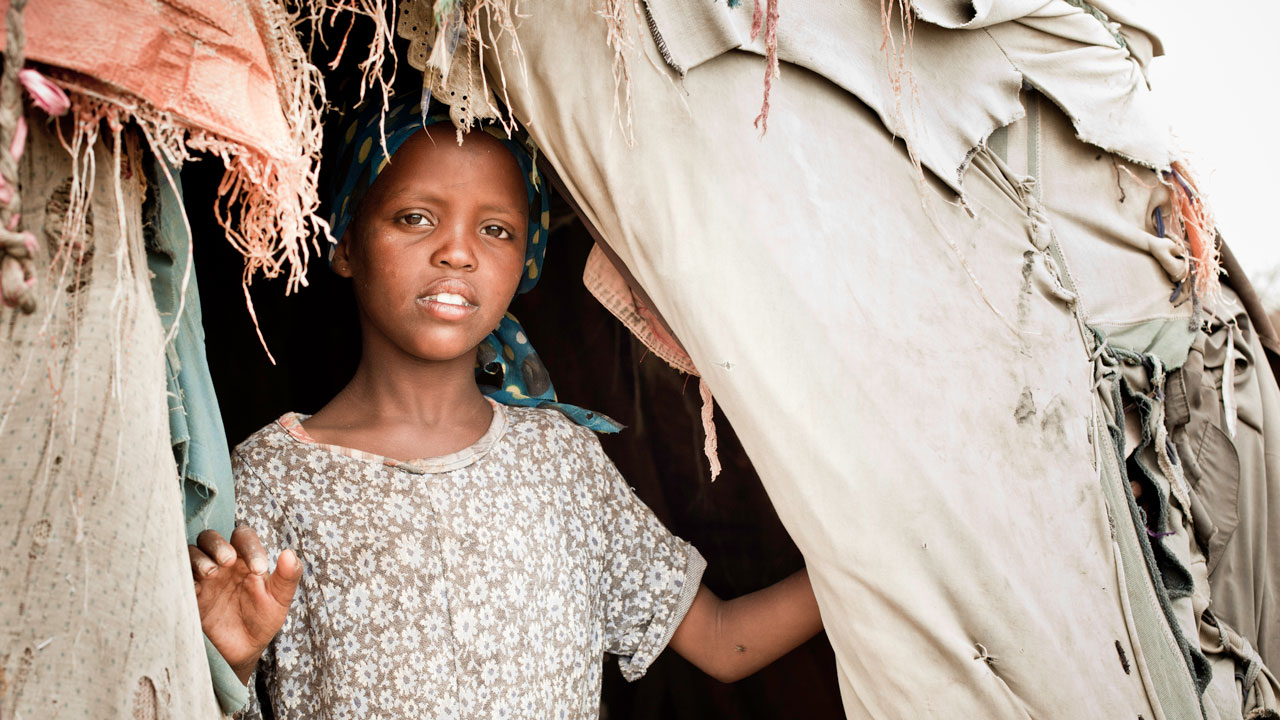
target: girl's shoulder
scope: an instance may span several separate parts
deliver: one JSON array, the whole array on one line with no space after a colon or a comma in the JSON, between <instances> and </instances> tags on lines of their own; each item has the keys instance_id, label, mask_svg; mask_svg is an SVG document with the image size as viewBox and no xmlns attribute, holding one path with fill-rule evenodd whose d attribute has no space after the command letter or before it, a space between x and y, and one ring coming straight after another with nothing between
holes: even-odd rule
<instances>
[{"instance_id":1,"label":"girl's shoulder","mask_svg":"<svg viewBox=\"0 0 1280 720\"><path fill-rule=\"evenodd\" d=\"M275 421L264 426L236 446L232 453L232 465L238 489L247 485L261 485L274 491L284 491L286 487L302 482L309 483L312 475L331 473L338 468L332 467L332 451L308 438L301 424L306 417L295 413L287 413Z\"/></svg>"},{"instance_id":2,"label":"girl's shoulder","mask_svg":"<svg viewBox=\"0 0 1280 720\"><path fill-rule=\"evenodd\" d=\"M571 477L599 477L605 474L610 463L595 432L578 424L556 409L504 406L508 419L508 426L496 454L500 457L523 458L546 467L556 467L565 472L559 474Z\"/></svg>"},{"instance_id":3,"label":"girl's shoulder","mask_svg":"<svg viewBox=\"0 0 1280 720\"><path fill-rule=\"evenodd\" d=\"M503 405L502 410L507 417L507 435L519 441L528 442L540 442L550 444L583 445L594 448L600 446L595 433L589 429L577 424L567 416L554 408L546 408Z\"/></svg>"},{"instance_id":4,"label":"girl's shoulder","mask_svg":"<svg viewBox=\"0 0 1280 720\"><path fill-rule=\"evenodd\" d=\"M233 451L233 456L238 455L244 457L262 454L277 454L284 451L297 450L299 435L303 433L301 422L306 417L290 411L272 422L262 427L236 446Z\"/></svg>"},{"instance_id":5,"label":"girl's shoulder","mask_svg":"<svg viewBox=\"0 0 1280 720\"><path fill-rule=\"evenodd\" d=\"M236 446L232 454L232 466L238 501L278 503L304 514L326 500L336 502L335 488L348 488L381 466L377 463L357 461L340 454L334 448L317 443L307 435L301 424L307 416L294 413L287 414L258 430ZM344 496L344 502L352 499Z\"/></svg>"}]
</instances>

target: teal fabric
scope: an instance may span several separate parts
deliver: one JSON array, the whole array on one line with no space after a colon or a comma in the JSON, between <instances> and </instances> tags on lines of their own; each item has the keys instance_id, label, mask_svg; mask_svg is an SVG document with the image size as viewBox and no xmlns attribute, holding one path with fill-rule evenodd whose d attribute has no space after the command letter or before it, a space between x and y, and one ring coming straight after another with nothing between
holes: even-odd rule
<instances>
[{"instance_id":1,"label":"teal fabric","mask_svg":"<svg viewBox=\"0 0 1280 720\"><path fill-rule=\"evenodd\" d=\"M223 714L230 715L239 712L247 707L249 703L249 688L241 682L229 665L206 636L204 641L214 692Z\"/></svg>"},{"instance_id":2,"label":"teal fabric","mask_svg":"<svg viewBox=\"0 0 1280 720\"><path fill-rule=\"evenodd\" d=\"M164 330L173 336L166 348L169 416L171 437L183 489L187 537L190 544L202 530L212 528L227 537L234 528L234 505L231 463L224 428L207 362L198 285L194 270L190 272L183 301L183 284L190 258L188 254L190 239L183 216L180 182L177 171L170 169L171 185L163 168L156 168L153 181L157 190L157 200L149 214L147 228L148 265L152 275L152 290ZM175 317L181 306L182 316Z\"/></svg>"},{"instance_id":3,"label":"teal fabric","mask_svg":"<svg viewBox=\"0 0 1280 720\"><path fill-rule=\"evenodd\" d=\"M357 212L363 198L399 147L415 133L432 124L450 122L446 112L422 117L421 101L410 98L393 101L384 118L378 104L370 103L361 115L342 126L343 136L335 169L330 222L333 239L340 240ZM514 315L506 313L499 325L482 343L478 351L478 374L501 375L501 387L481 386L486 395L503 404L557 409L580 425L598 432L617 432L622 427L607 416L558 401L550 376ZM539 176L535 165L536 147L529 138L512 139L498 126L482 125L472 131L483 131L500 140L514 156L525 178L529 208L525 268L517 295L532 290L540 277L549 229L549 190Z\"/></svg>"},{"instance_id":4,"label":"teal fabric","mask_svg":"<svg viewBox=\"0 0 1280 720\"><path fill-rule=\"evenodd\" d=\"M156 191L155 199L147 205L144 227L154 300L165 331L174 333L166 348L167 390L171 440L183 491L187 541L192 544L201 531L212 528L228 538L234 528L233 476L225 433L206 358L199 292L193 267L182 301L184 275L191 260L189 253L190 238L183 214L180 180L177 169L160 166L159 161L148 169L148 182ZM248 704L248 690L206 637L205 646L215 692L224 713L233 714Z\"/></svg>"}]
</instances>

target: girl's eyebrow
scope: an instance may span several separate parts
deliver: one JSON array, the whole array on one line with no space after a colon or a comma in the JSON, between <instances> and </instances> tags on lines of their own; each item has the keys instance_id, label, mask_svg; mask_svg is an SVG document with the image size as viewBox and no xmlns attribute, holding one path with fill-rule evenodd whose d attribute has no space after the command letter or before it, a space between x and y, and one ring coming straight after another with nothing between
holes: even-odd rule
<instances>
[{"instance_id":1,"label":"girl's eyebrow","mask_svg":"<svg viewBox=\"0 0 1280 720\"><path fill-rule=\"evenodd\" d=\"M391 201L396 203L414 200L420 200L432 202L441 202L445 199L437 193L429 191L422 191L408 187L388 191L387 198ZM480 211L504 214L524 215L527 211L513 206L495 203L486 203L479 206Z\"/></svg>"},{"instance_id":2,"label":"girl's eyebrow","mask_svg":"<svg viewBox=\"0 0 1280 720\"><path fill-rule=\"evenodd\" d=\"M508 214L521 215L526 214L526 211L506 205L492 204L483 204L479 209L483 211L504 214Z\"/></svg>"}]
</instances>

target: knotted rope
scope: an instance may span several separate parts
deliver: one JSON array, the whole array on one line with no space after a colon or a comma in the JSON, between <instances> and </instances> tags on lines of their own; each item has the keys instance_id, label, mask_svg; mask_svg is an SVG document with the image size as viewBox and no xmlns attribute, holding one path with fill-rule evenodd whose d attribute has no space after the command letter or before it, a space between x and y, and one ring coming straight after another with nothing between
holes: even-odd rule
<instances>
[{"instance_id":1,"label":"knotted rope","mask_svg":"<svg viewBox=\"0 0 1280 720\"><path fill-rule=\"evenodd\" d=\"M18 180L18 164L25 142L26 128L23 118L23 88L18 77L24 63L25 38L23 12L29 0L10 0L6 18L6 32L3 71L0 75L0 177L4 192L0 192L0 296L6 305L19 307L26 314L34 312L36 305L34 294L36 239L30 232L20 231L20 202Z\"/></svg>"}]
</instances>

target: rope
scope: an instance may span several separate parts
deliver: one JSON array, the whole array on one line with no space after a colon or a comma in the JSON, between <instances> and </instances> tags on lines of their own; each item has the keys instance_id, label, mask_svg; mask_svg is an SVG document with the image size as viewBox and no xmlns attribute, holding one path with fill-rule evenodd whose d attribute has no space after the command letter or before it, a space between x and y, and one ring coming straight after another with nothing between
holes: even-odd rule
<instances>
[{"instance_id":1,"label":"rope","mask_svg":"<svg viewBox=\"0 0 1280 720\"><path fill-rule=\"evenodd\" d=\"M6 32L3 71L0 75L0 176L9 191L7 199L0 203L0 294L6 305L19 307L26 315L34 312L36 305L34 294L36 241L34 234L18 231L20 202L18 180L18 163L25 140L25 126L23 122L23 89L18 75L24 63L25 39L23 12L29 0L11 0L6 17Z\"/></svg>"}]
</instances>

